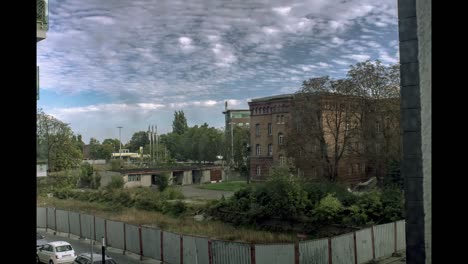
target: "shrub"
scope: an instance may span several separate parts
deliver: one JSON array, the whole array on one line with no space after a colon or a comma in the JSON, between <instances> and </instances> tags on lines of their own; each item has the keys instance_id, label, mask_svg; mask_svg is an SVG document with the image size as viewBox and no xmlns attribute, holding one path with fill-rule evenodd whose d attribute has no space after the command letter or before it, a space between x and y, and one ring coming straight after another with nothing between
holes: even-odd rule
<instances>
[{"instance_id":1,"label":"shrub","mask_svg":"<svg viewBox=\"0 0 468 264\"><path fill-rule=\"evenodd\" d=\"M185 198L181 191L175 188L167 188L162 192L161 193L161 198L162 198L166 200L170 200L183 199Z\"/></svg>"},{"instance_id":2,"label":"shrub","mask_svg":"<svg viewBox=\"0 0 468 264\"><path fill-rule=\"evenodd\" d=\"M340 214L344 208L340 201L336 198L334 194L328 194L323 198L322 198L318 204L317 204L312 212L312 216L313 220L320 224L329 224L338 222L340 219Z\"/></svg>"},{"instance_id":3,"label":"shrub","mask_svg":"<svg viewBox=\"0 0 468 264\"><path fill-rule=\"evenodd\" d=\"M107 186L108 189L120 189L124 186L124 182L122 177L120 176L114 175L116 176L112 176L110 183Z\"/></svg>"},{"instance_id":4,"label":"shrub","mask_svg":"<svg viewBox=\"0 0 468 264\"><path fill-rule=\"evenodd\" d=\"M167 173L163 173L161 174L156 176L155 182L158 187L158 188L161 192L165 190L167 187L169 183L169 177Z\"/></svg>"},{"instance_id":5,"label":"shrub","mask_svg":"<svg viewBox=\"0 0 468 264\"><path fill-rule=\"evenodd\" d=\"M185 212L186 212L187 208L184 202L183 202L179 200L173 203L166 203L164 209L164 213L168 213L173 215L175 216L179 216Z\"/></svg>"},{"instance_id":6,"label":"shrub","mask_svg":"<svg viewBox=\"0 0 468 264\"><path fill-rule=\"evenodd\" d=\"M399 220L403 218L404 206L404 198L403 194L398 187L393 187L389 188L384 188L381 194L381 199L383 208L382 219L383 222L391 222Z\"/></svg>"}]
</instances>

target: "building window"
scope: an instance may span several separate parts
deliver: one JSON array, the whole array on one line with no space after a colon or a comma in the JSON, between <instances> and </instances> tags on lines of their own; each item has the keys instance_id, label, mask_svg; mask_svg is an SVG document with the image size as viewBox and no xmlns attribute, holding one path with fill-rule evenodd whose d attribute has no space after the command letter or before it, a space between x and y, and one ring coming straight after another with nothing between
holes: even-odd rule
<instances>
[{"instance_id":1,"label":"building window","mask_svg":"<svg viewBox=\"0 0 468 264\"><path fill-rule=\"evenodd\" d=\"M249 127L249 123L246 123L246 126Z\"/></svg>"},{"instance_id":2,"label":"building window","mask_svg":"<svg viewBox=\"0 0 468 264\"><path fill-rule=\"evenodd\" d=\"M242 123L237 124L241 127L245 124Z\"/></svg>"},{"instance_id":3,"label":"building window","mask_svg":"<svg viewBox=\"0 0 468 264\"><path fill-rule=\"evenodd\" d=\"M376 143L375 146L376 153L379 154L380 152L380 148L381 150L380 145L379 143Z\"/></svg>"},{"instance_id":4,"label":"building window","mask_svg":"<svg viewBox=\"0 0 468 264\"><path fill-rule=\"evenodd\" d=\"M256 135L257 137L260 136L260 124L256 124L255 127L256 130L254 131L256 131Z\"/></svg>"},{"instance_id":5,"label":"building window","mask_svg":"<svg viewBox=\"0 0 468 264\"><path fill-rule=\"evenodd\" d=\"M350 126L349 122L346 122L345 129L347 131L349 131L350 127Z\"/></svg>"},{"instance_id":6,"label":"building window","mask_svg":"<svg viewBox=\"0 0 468 264\"><path fill-rule=\"evenodd\" d=\"M277 115L276 118L276 123L279 124L280 123L280 119L278 118L281 116Z\"/></svg>"},{"instance_id":7,"label":"building window","mask_svg":"<svg viewBox=\"0 0 468 264\"><path fill-rule=\"evenodd\" d=\"M280 123L283 124L284 124L284 116L282 115L280 115Z\"/></svg>"},{"instance_id":8,"label":"building window","mask_svg":"<svg viewBox=\"0 0 468 264\"><path fill-rule=\"evenodd\" d=\"M284 143L284 135L281 133L279 133L278 136L278 143L279 145L283 145Z\"/></svg>"},{"instance_id":9,"label":"building window","mask_svg":"<svg viewBox=\"0 0 468 264\"><path fill-rule=\"evenodd\" d=\"M256 176L261 176L261 166L257 165L256 168Z\"/></svg>"},{"instance_id":10,"label":"building window","mask_svg":"<svg viewBox=\"0 0 468 264\"><path fill-rule=\"evenodd\" d=\"M268 155L271 156L273 155L272 144L269 144L268 147Z\"/></svg>"},{"instance_id":11,"label":"building window","mask_svg":"<svg viewBox=\"0 0 468 264\"><path fill-rule=\"evenodd\" d=\"M364 173L365 173L365 163L363 163L361 167L361 172Z\"/></svg>"},{"instance_id":12,"label":"building window","mask_svg":"<svg viewBox=\"0 0 468 264\"><path fill-rule=\"evenodd\" d=\"M141 179L141 175L137 174L133 175L129 175L128 178L128 182L140 181Z\"/></svg>"},{"instance_id":13,"label":"building window","mask_svg":"<svg viewBox=\"0 0 468 264\"><path fill-rule=\"evenodd\" d=\"M261 154L261 146L258 144L256 144L256 156L260 156Z\"/></svg>"},{"instance_id":14,"label":"building window","mask_svg":"<svg viewBox=\"0 0 468 264\"><path fill-rule=\"evenodd\" d=\"M272 134L272 123L268 123L268 135L271 136Z\"/></svg>"},{"instance_id":15,"label":"building window","mask_svg":"<svg viewBox=\"0 0 468 264\"><path fill-rule=\"evenodd\" d=\"M280 165L282 166L286 164L286 160L284 156L282 155L280 155L279 158Z\"/></svg>"},{"instance_id":16,"label":"building window","mask_svg":"<svg viewBox=\"0 0 468 264\"><path fill-rule=\"evenodd\" d=\"M376 125L376 133L380 133L380 124L377 120Z\"/></svg>"},{"instance_id":17,"label":"building window","mask_svg":"<svg viewBox=\"0 0 468 264\"><path fill-rule=\"evenodd\" d=\"M318 171L317 168L314 167L313 170L313 175L316 179L318 175Z\"/></svg>"}]
</instances>

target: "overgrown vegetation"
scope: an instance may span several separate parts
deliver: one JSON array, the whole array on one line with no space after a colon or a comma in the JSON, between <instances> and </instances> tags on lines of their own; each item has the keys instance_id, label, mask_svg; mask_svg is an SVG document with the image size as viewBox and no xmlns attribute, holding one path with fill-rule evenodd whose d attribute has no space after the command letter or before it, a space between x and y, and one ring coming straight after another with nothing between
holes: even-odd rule
<instances>
[{"instance_id":1,"label":"overgrown vegetation","mask_svg":"<svg viewBox=\"0 0 468 264\"><path fill-rule=\"evenodd\" d=\"M247 182L245 181L229 181L231 182L212 183L200 185L196 186L196 188L203 189L215 190L228 191L237 191L248 186Z\"/></svg>"},{"instance_id":2,"label":"overgrown vegetation","mask_svg":"<svg viewBox=\"0 0 468 264\"><path fill-rule=\"evenodd\" d=\"M302 232L315 235L331 227L341 227L343 230L377 224L385 223L398 220L403 218L404 200L402 192L397 188L376 189L363 193L351 193L344 186L328 183L306 183L295 176L290 175L286 168L275 168L271 177L264 185L252 186L239 190L230 199L223 199L211 206L208 211L210 215L220 220L231 223L237 226L246 226L275 231L291 231Z\"/></svg>"}]
</instances>

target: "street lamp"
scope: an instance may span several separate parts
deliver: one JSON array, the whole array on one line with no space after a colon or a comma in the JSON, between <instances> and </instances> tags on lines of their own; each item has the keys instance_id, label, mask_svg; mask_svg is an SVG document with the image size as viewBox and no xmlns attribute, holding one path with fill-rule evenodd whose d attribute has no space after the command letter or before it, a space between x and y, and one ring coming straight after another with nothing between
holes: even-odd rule
<instances>
[{"instance_id":1,"label":"street lamp","mask_svg":"<svg viewBox=\"0 0 468 264\"><path fill-rule=\"evenodd\" d=\"M121 151L122 144L121 139L121 130L122 126L118 126L117 128L119 129L119 139L120 143L119 141L120 145L119 150L119 154L120 160L122 160Z\"/></svg>"}]
</instances>

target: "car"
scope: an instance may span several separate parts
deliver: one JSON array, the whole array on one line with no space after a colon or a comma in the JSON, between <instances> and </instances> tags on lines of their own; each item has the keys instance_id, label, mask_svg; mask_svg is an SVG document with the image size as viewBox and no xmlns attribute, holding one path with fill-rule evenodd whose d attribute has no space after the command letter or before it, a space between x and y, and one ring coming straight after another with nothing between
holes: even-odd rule
<instances>
[{"instance_id":1,"label":"car","mask_svg":"<svg viewBox=\"0 0 468 264\"><path fill-rule=\"evenodd\" d=\"M98 253L92 253L93 258L93 262L91 262L91 253L82 253L77 256L73 263L76 264L102 264L102 255ZM106 255L105 258L105 263L108 264L117 264L117 262L113 259L110 257Z\"/></svg>"},{"instance_id":2,"label":"car","mask_svg":"<svg viewBox=\"0 0 468 264\"><path fill-rule=\"evenodd\" d=\"M48 241L44 239L44 238L41 234L37 233L36 234L37 241L36 244L37 249L42 246L46 244Z\"/></svg>"},{"instance_id":3,"label":"car","mask_svg":"<svg viewBox=\"0 0 468 264\"><path fill-rule=\"evenodd\" d=\"M73 248L68 242L62 241L56 241L52 242L49 242L38 248L36 256L37 263L56 264L72 264L76 257L75 252Z\"/></svg>"}]
</instances>

